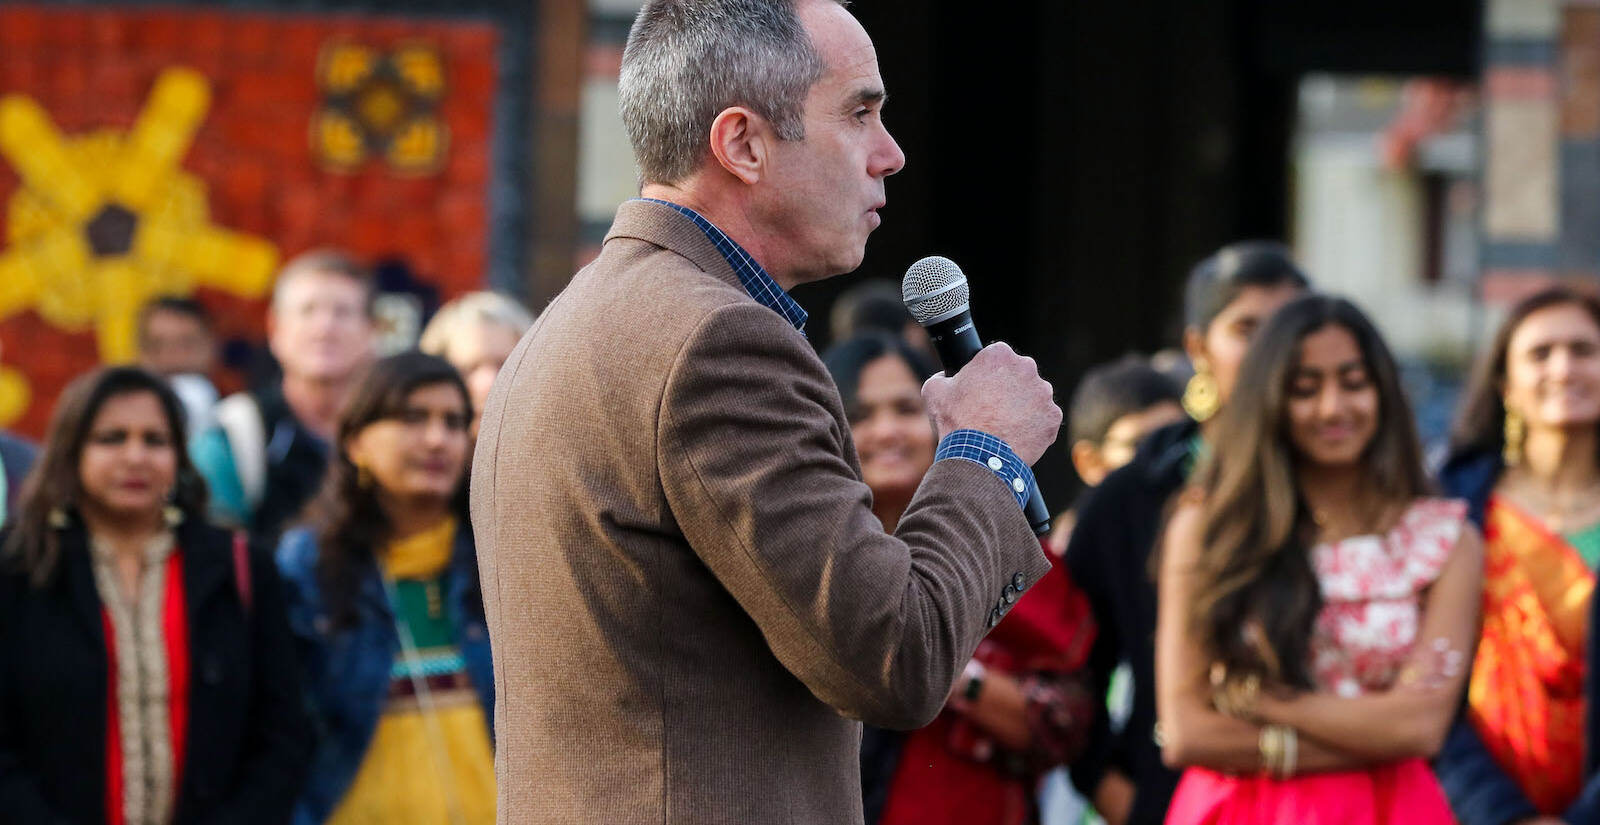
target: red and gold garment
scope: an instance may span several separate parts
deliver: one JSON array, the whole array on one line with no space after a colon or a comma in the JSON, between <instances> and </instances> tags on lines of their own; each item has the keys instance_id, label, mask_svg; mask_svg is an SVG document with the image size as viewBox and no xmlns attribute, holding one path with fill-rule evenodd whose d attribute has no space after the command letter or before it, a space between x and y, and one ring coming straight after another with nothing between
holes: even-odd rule
<instances>
[{"instance_id":1,"label":"red and gold garment","mask_svg":"<svg viewBox=\"0 0 1600 825\"><path fill-rule=\"evenodd\" d=\"M1482 635L1468 689L1471 719L1489 751L1542 813L1556 816L1574 801L1582 785L1585 662L1584 656L1590 600L1596 576L1571 543L1504 499L1491 498L1485 516L1485 561Z\"/></svg>"},{"instance_id":2,"label":"red and gold garment","mask_svg":"<svg viewBox=\"0 0 1600 825\"><path fill-rule=\"evenodd\" d=\"M1034 739L1030 753L1007 752L977 724L948 707L929 726L907 734L878 825L918 825L930 822L959 822L965 825L1021 825L1032 820L1038 781L1042 769L1065 762L1082 750L1093 718L1093 698L1074 678L1087 659L1096 632L1086 595L1068 577L1065 566L1052 556L1053 566L981 643L973 657L992 671L1019 677L1026 697L1027 724Z\"/></svg>"},{"instance_id":3,"label":"red and gold garment","mask_svg":"<svg viewBox=\"0 0 1600 825\"><path fill-rule=\"evenodd\" d=\"M144 550L138 594L127 593L117 579L113 550L97 540L91 543L95 582L101 601L108 670L106 717L106 808L108 825L162 825L172 820L183 770L187 741L190 664L187 611L183 580L183 561L170 532L157 535Z\"/></svg>"}]
</instances>

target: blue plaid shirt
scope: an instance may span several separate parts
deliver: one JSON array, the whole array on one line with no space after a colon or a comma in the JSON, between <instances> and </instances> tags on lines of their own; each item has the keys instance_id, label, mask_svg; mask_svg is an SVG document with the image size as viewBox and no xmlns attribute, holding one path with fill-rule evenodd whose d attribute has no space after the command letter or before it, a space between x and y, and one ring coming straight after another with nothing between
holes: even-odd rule
<instances>
[{"instance_id":1,"label":"blue plaid shirt","mask_svg":"<svg viewBox=\"0 0 1600 825\"><path fill-rule=\"evenodd\" d=\"M647 201L668 206L691 220L707 236L733 269L745 291L756 301L776 312L803 334L808 315L744 249L703 216L688 207L659 199L640 198ZM1025 507L1035 484L1031 469L1001 440L978 430L964 429L949 433L941 440L936 453L936 461L951 458L973 461L989 468L1011 491L1019 507Z\"/></svg>"},{"instance_id":2,"label":"blue plaid shirt","mask_svg":"<svg viewBox=\"0 0 1600 825\"><path fill-rule=\"evenodd\" d=\"M730 265L747 293L756 301L776 312L803 334L808 315L759 264L739 245L708 220L692 209L672 202L651 198L640 199L668 206L690 219L708 237Z\"/></svg>"}]
</instances>

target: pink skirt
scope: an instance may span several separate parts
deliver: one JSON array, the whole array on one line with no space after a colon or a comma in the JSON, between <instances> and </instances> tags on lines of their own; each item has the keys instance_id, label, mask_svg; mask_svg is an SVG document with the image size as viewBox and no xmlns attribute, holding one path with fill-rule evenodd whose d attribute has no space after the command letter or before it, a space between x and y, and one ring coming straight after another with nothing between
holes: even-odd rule
<instances>
[{"instance_id":1,"label":"pink skirt","mask_svg":"<svg viewBox=\"0 0 1600 825\"><path fill-rule=\"evenodd\" d=\"M1452 825L1456 821L1436 777L1426 763L1419 759L1409 759L1365 770L1319 773L1278 780L1254 776L1232 776L1201 768L1186 769L1168 811L1165 825L1261 825L1265 823L1295 823L1299 825Z\"/></svg>"}]
</instances>

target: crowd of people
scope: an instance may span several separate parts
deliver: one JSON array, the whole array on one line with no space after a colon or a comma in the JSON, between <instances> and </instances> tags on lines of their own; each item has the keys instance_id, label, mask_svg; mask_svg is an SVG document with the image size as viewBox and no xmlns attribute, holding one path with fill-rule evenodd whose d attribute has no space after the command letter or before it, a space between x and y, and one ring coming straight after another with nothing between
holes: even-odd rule
<instances>
[{"instance_id":1,"label":"crowd of people","mask_svg":"<svg viewBox=\"0 0 1600 825\"><path fill-rule=\"evenodd\" d=\"M218 400L215 333L200 303L161 297L139 315L140 365L106 367L77 378L58 401L41 446L0 434L0 819L10 822L139 825L179 823L830 822L1055 825L1091 811L1108 823L1600 823L1600 659L1593 592L1600 558L1600 300L1552 287L1514 305L1481 358L1445 463L1429 473L1394 355L1360 307L1320 291L1280 242L1235 242L1196 263L1185 282L1182 358L1129 355L1089 371L1072 393L1063 446L1087 490L1047 536L1034 536L1021 509L1035 487L1030 467L1057 438L1062 413L1033 361L993 343L954 376L936 374L929 341L887 284L867 283L835 306L833 342L812 341L790 287L858 268L889 177L907 160L880 118L885 96L870 38L839 1L650 0L633 29L621 65L622 110L642 173L641 198L623 203L600 254L538 318L503 295L472 293L440 308L412 350L378 357L373 283L360 260L332 249L303 253L279 272L265 323L277 377Z\"/></svg>"},{"instance_id":2,"label":"crowd of people","mask_svg":"<svg viewBox=\"0 0 1600 825\"><path fill-rule=\"evenodd\" d=\"M1562 288L1544 291L1514 306L1478 365L1445 465L1429 479L1393 356L1357 306L1317 293L1281 244L1231 244L1194 267L1185 292L1187 374L1133 354L1087 372L1071 397L1067 449L1086 492L1044 541L1054 566L982 641L931 724L908 732L868 726L860 749L864 815L869 824L1041 822L1041 776L1065 765L1084 803L1107 822L1450 822L1600 821L1588 642L1600 545L1600 301ZM494 676L466 490L477 420L496 372L534 319L514 301L491 293L469 294L440 309L414 351L375 359L371 282L349 256L320 250L290 262L279 278L267 327L282 379L218 401L208 387L216 352L205 310L191 300L159 298L142 314L140 366L109 367L79 378L60 400L42 446L0 435L6 501L0 640L0 809L24 822L487 822L495 819ZM892 533L934 463L938 438L920 389L935 369L926 339L888 292L869 281L837 302L838 340L820 353L844 407L874 517Z\"/></svg>"}]
</instances>

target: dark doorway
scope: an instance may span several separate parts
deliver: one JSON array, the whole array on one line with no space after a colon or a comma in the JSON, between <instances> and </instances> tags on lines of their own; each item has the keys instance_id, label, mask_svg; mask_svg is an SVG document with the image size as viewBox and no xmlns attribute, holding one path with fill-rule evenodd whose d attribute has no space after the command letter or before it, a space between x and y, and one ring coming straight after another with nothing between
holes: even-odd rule
<instances>
[{"instance_id":1,"label":"dark doorway","mask_svg":"<svg viewBox=\"0 0 1600 825\"><path fill-rule=\"evenodd\" d=\"M813 312L813 339L826 344L826 308L835 294L866 276L898 280L907 265L926 254L944 254L960 263L974 283L974 313L985 338L1004 338L1037 358L1046 377L1059 388L1062 404L1083 369L1131 349L1150 351L1177 343L1180 283L1190 264L1230 239L1285 236L1289 201L1288 149L1299 77L1309 71L1399 73L1470 77L1478 72L1479 2L1335 0L1150 0L1138 3L1091 3L1044 0L1030 4L975 4L966 0L890 3L860 0L851 7L874 37L891 97L886 120L908 155L908 167L889 184L889 205L859 273L800 290L799 297ZM1037 468L1052 508L1069 505L1076 484L1062 450L1056 449Z\"/></svg>"}]
</instances>

